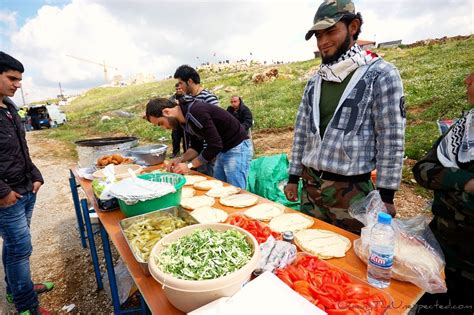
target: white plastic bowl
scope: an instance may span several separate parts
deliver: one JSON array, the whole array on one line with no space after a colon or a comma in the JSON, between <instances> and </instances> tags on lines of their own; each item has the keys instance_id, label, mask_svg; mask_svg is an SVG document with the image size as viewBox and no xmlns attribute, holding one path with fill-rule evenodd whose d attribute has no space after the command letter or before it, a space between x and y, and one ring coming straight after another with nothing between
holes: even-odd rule
<instances>
[{"instance_id":1,"label":"white plastic bowl","mask_svg":"<svg viewBox=\"0 0 474 315\"><path fill-rule=\"evenodd\" d=\"M169 301L178 309L186 313L194 310L210 302L222 297L230 296L237 292L245 282L249 280L252 272L255 268L260 258L260 248L254 236L245 230L233 225L214 223L208 224L198 224L185 227L168 234L157 243L152 250L149 261L149 270L154 279L158 281L163 286L164 292ZM163 244L168 244L177 240L182 237L191 233L197 229L212 229L216 231L225 231L229 229L233 229L245 235L253 250L253 254L249 262L240 269L232 273L225 276L210 280L185 280L176 278L169 274L165 273L157 267L154 259L164 248Z\"/></svg>"}]
</instances>

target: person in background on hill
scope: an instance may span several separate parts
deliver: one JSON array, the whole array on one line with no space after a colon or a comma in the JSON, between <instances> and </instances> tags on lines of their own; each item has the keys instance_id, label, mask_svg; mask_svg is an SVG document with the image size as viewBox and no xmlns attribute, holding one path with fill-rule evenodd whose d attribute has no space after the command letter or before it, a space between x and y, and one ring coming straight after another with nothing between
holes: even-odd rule
<instances>
[{"instance_id":1,"label":"person in background on hill","mask_svg":"<svg viewBox=\"0 0 474 315\"><path fill-rule=\"evenodd\" d=\"M235 95L231 97L230 104L231 104L227 109L227 111L233 115L242 125L248 134L249 133L249 129L252 127L253 123L253 118L252 114L250 110L244 103L241 97Z\"/></svg>"},{"instance_id":2,"label":"person in background on hill","mask_svg":"<svg viewBox=\"0 0 474 315\"><path fill-rule=\"evenodd\" d=\"M170 102L166 99L156 98L149 101L146 107L146 119L153 124L166 129L177 129L181 124L191 140L189 149L183 154L180 162L172 165L168 170L180 174L188 174L191 168L196 168L215 159L214 176L218 179L244 189L246 188L247 175L250 167L251 153L251 145L248 137L240 122L224 109L195 99L184 99L177 105ZM208 146L203 147L203 139Z\"/></svg>"},{"instance_id":3,"label":"person in background on hill","mask_svg":"<svg viewBox=\"0 0 474 315\"><path fill-rule=\"evenodd\" d=\"M322 62L319 70L307 83L297 114L288 183L284 190L288 200L294 201L298 200L298 182L301 176L303 180L303 190L301 201L301 211L322 220L358 234L364 225L349 215L348 208L354 202L363 198L374 189L370 174L375 168L377 172L376 186L390 214L395 216L395 208L393 204L394 194L400 184L404 150L405 110L402 82L398 70L391 64L369 51L363 51L356 42L363 22L360 12L356 14L352 0L326 0L319 7L315 15L312 26L306 34L306 41L315 35Z\"/></svg>"},{"instance_id":4,"label":"person in background on hill","mask_svg":"<svg viewBox=\"0 0 474 315\"><path fill-rule=\"evenodd\" d=\"M220 105L217 96L212 93L206 89L202 87L200 83L201 81L199 73L193 68L188 65L182 65L175 70L174 78L178 80L178 84L183 91L187 94L198 100L214 105L218 106Z\"/></svg>"},{"instance_id":5,"label":"person in background on hill","mask_svg":"<svg viewBox=\"0 0 474 315\"><path fill-rule=\"evenodd\" d=\"M431 149L413 168L413 173L417 182L422 186L428 189L434 190L434 199L432 205L432 212L434 217L429 225L444 252L446 264L445 271L448 291L444 294L425 295L419 302L420 309L424 309L424 305L464 305L466 313L472 314L474 307L474 258L474 199L474 107L460 119L443 135L438 139ZM474 71L464 81L467 86L468 102L474 106ZM452 307L448 312L454 312ZM458 314L463 312L457 310Z\"/></svg>"},{"instance_id":6,"label":"person in background on hill","mask_svg":"<svg viewBox=\"0 0 474 315\"><path fill-rule=\"evenodd\" d=\"M186 141L184 137L184 131L182 128L172 129L172 158L176 158L179 154L180 153L180 149L181 141L183 142L183 152L185 152L187 148L186 145ZM172 95L169 99L170 102L174 103L179 104L179 100L183 98L185 94L183 90L180 86L178 82L175 85L175 94Z\"/></svg>"},{"instance_id":7,"label":"person in background on hill","mask_svg":"<svg viewBox=\"0 0 474 315\"><path fill-rule=\"evenodd\" d=\"M33 284L30 271L30 258L32 251L32 247L30 231L30 224L37 193L44 182L41 174L30 158L24 129L16 106L9 97L13 97L17 89L21 87L22 74L25 69L20 62L11 56L0 51L0 113L0 233L3 240L2 260L5 274L7 302L14 303L19 314L23 315L30 314L50 314L39 306L37 294L43 293L52 289L54 284L50 282L39 284Z\"/></svg>"},{"instance_id":8,"label":"person in background on hill","mask_svg":"<svg viewBox=\"0 0 474 315\"><path fill-rule=\"evenodd\" d=\"M217 97L212 93L206 89L201 86L201 81L199 73L195 69L188 65L182 65L177 68L174 74L174 78L178 80L178 84L185 93L193 98L204 102L213 105L220 106L219 101ZM204 164L196 170L200 172L209 176L213 176L214 162L210 160L208 163ZM170 167L182 161L178 158L171 161L169 165ZM202 148L206 148L206 143L204 143ZM187 99L186 101L188 102L191 100Z\"/></svg>"}]
</instances>

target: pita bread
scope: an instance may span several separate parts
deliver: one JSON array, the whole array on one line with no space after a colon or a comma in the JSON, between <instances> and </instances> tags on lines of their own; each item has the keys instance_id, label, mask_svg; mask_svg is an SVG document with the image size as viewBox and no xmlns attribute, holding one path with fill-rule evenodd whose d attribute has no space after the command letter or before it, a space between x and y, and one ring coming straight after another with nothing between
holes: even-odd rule
<instances>
[{"instance_id":1,"label":"pita bread","mask_svg":"<svg viewBox=\"0 0 474 315\"><path fill-rule=\"evenodd\" d=\"M207 180L206 179L206 177L198 175L184 175L184 176L186 180L185 186L192 185L193 185L198 182Z\"/></svg>"},{"instance_id":2,"label":"pita bread","mask_svg":"<svg viewBox=\"0 0 474 315\"><path fill-rule=\"evenodd\" d=\"M269 224L269 227L274 231L282 233L282 232L289 231L295 232L301 230L311 227L314 223L312 219L304 216L297 213L286 213L288 214L283 214L272 219Z\"/></svg>"},{"instance_id":3,"label":"pita bread","mask_svg":"<svg viewBox=\"0 0 474 315\"><path fill-rule=\"evenodd\" d=\"M191 212L191 215L200 223L219 223L223 222L227 219L228 215L225 211L216 208L210 207L200 207Z\"/></svg>"},{"instance_id":4,"label":"pita bread","mask_svg":"<svg viewBox=\"0 0 474 315\"><path fill-rule=\"evenodd\" d=\"M295 233L295 238L294 236L295 244L302 250L308 252L323 259L327 259L335 257L344 257L346 252L351 248L351 241L347 238L334 232L320 229L307 229Z\"/></svg>"},{"instance_id":5,"label":"pita bread","mask_svg":"<svg viewBox=\"0 0 474 315\"><path fill-rule=\"evenodd\" d=\"M206 193L207 196L218 198L225 197L239 193L241 189L237 187L231 186L226 186L222 187L214 187L212 188L208 191Z\"/></svg>"},{"instance_id":6,"label":"pita bread","mask_svg":"<svg viewBox=\"0 0 474 315\"><path fill-rule=\"evenodd\" d=\"M186 198L190 198L194 196L195 192L196 191L192 188L188 187L183 187L182 190L182 199Z\"/></svg>"},{"instance_id":7,"label":"pita bread","mask_svg":"<svg viewBox=\"0 0 474 315\"><path fill-rule=\"evenodd\" d=\"M249 217L257 220L268 221L275 217L276 217L284 213L285 209L286 208L282 205L274 203L262 203L250 208L244 212L245 215Z\"/></svg>"},{"instance_id":8,"label":"pita bread","mask_svg":"<svg viewBox=\"0 0 474 315\"><path fill-rule=\"evenodd\" d=\"M209 190L215 187L222 187L224 183L218 180L206 180L204 181L200 181L194 184L193 186L195 189L202 190Z\"/></svg>"},{"instance_id":9,"label":"pita bread","mask_svg":"<svg viewBox=\"0 0 474 315\"><path fill-rule=\"evenodd\" d=\"M238 208L248 207L254 205L258 202L258 197L253 195L247 194L235 194L237 195L233 195L221 198L220 199L219 201L222 205L227 206Z\"/></svg>"},{"instance_id":10,"label":"pita bread","mask_svg":"<svg viewBox=\"0 0 474 315\"><path fill-rule=\"evenodd\" d=\"M180 204L183 208L191 210L193 210L201 207L210 206L214 205L215 201L215 199L211 197L206 196L202 195L204 196L197 196L189 198L186 198L182 199Z\"/></svg>"}]
</instances>

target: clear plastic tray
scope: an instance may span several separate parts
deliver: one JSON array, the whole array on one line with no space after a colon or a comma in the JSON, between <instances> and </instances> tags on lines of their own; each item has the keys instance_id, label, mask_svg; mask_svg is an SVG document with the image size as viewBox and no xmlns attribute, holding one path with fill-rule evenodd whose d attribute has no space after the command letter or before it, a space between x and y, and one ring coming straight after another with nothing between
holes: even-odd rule
<instances>
[{"instance_id":1,"label":"clear plastic tray","mask_svg":"<svg viewBox=\"0 0 474 315\"><path fill-rule=\"evenodd\" d=\"M348 277L354 288L362 288L367 289L370 296L375 295L382 297L385 301L385 307L380 307L380 303L376 302L375 306L367 305L367 309L362 309L353 304L341 302L336 304L342 311L346 310L349 314L355 307L359 313L370 314L387 314L393 304L393 299L388 293L381 290L377 288L373 287L365 281L339 268L324 260L318 258L318 257L305 252L298 252L296 260L289 266L295 266L298 261L305 256L316 257L322 265L330 269L335 270L343 274ZM323 284L325 283L323 280Z\"/></svg>"}]
</instances>

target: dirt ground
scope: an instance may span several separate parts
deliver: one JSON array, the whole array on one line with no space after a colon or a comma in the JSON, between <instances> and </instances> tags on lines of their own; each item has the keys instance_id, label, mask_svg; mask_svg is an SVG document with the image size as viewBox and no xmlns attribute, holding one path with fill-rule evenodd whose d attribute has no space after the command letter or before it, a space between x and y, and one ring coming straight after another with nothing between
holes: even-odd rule
<instances>
[{"instance_id":1,"label":"dirt ground","mask_svg":"<svg viewBox=\"0 0 474 315\"><path fill-rule=\"evenodd\" d=\"M46 182L39 192L31 227L33 250L31 261L32 278L37 282L46 280L54 281L56 285L54 290L40 296L40 304L54 314L61 314L65 313L62 308L71 304L75 305L72 313L93 314L108 314L112 313L111 301L104 290L97 291L91 260L88 249L83 249L81 245L69 186L69 167L76 162L70 157L70 149L57 141L45 138L42 131L35 131L27 134L31 157L42 173ZM267 155L290 152L292 137L292 130L281 132L262 132L254 134L254 144L259 155ZM428 200L417 195L413 189L413 185L402 184L401 192L398 193L395 202L400 216L405 217L423 213L427 205ZM0 280L0 314L14 314L14 308L6 302L4 283ZM102 262L101 271L105 271L103 256L100 251L101 245L100 240L96 238L96 242L99 246L99 258ZM0 269L0 279L3 279L3 269Z\"/></svg>"}]
</instances>

